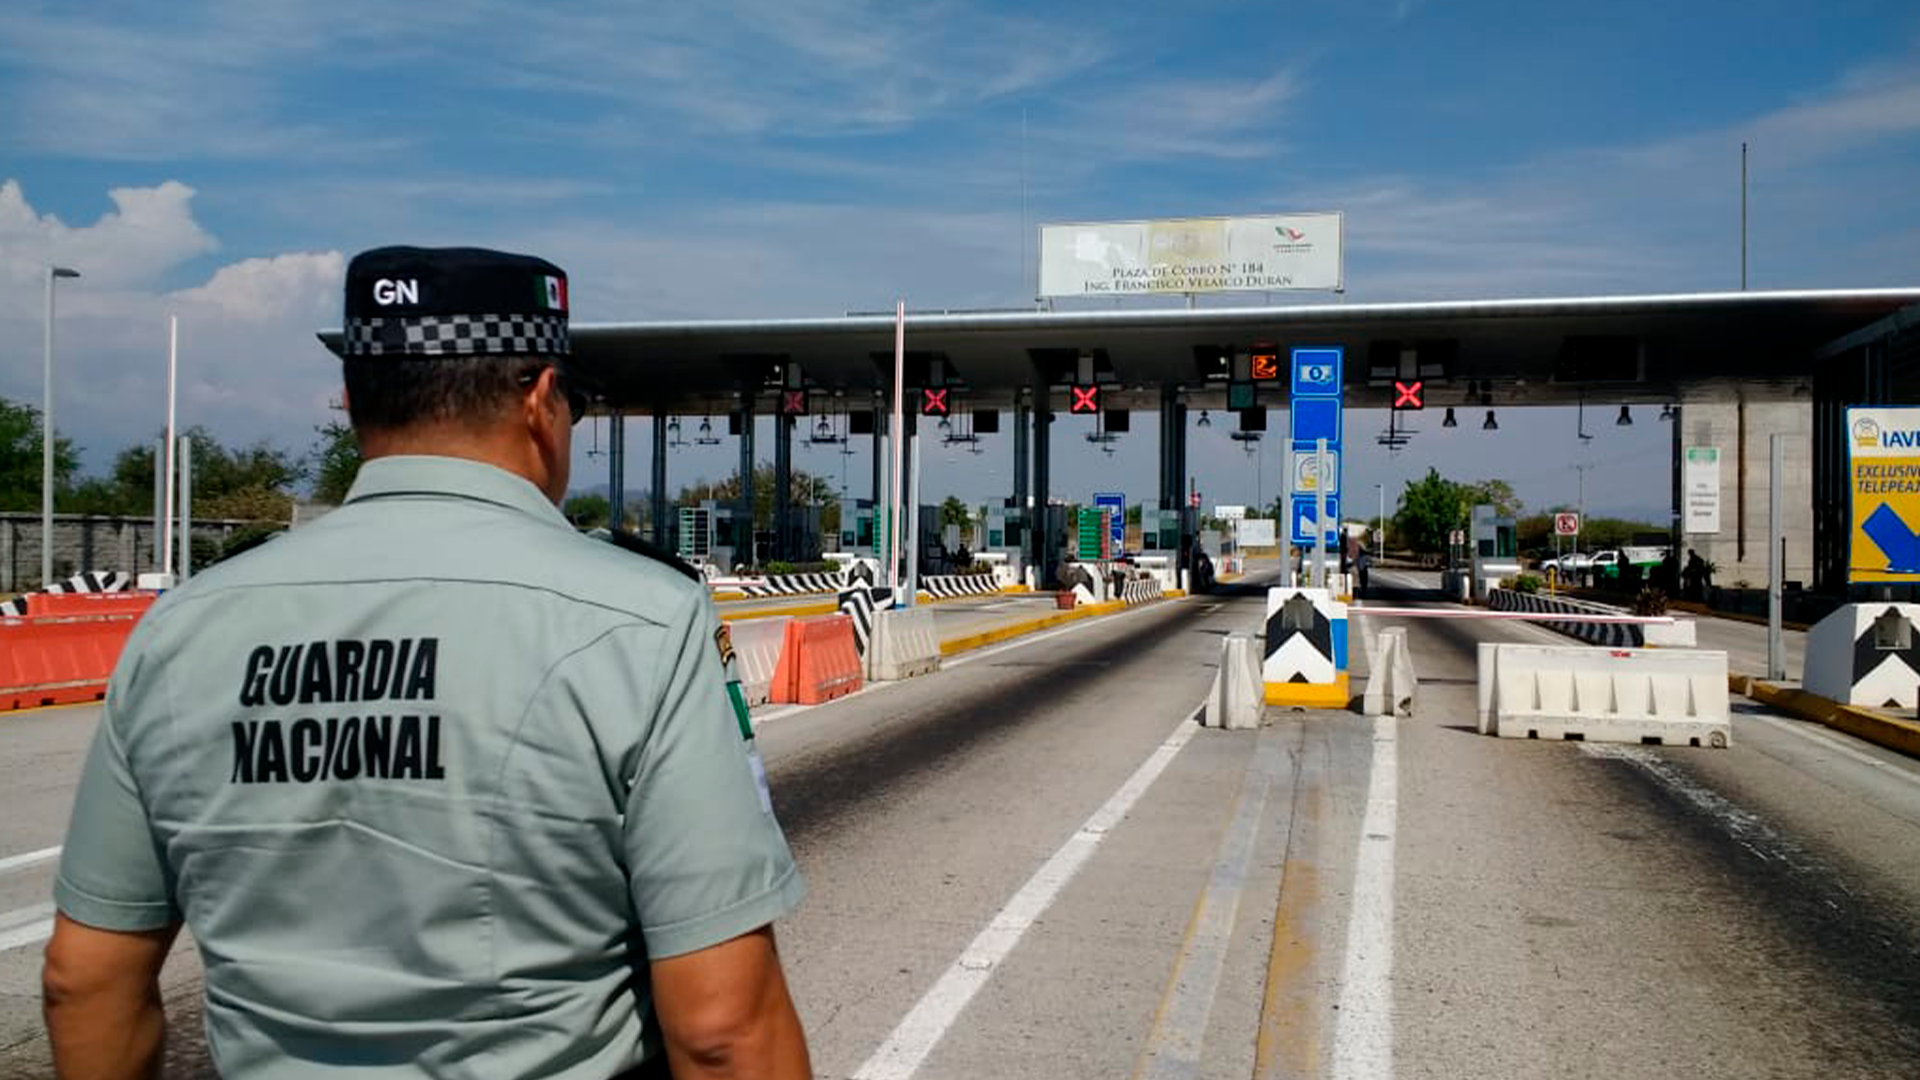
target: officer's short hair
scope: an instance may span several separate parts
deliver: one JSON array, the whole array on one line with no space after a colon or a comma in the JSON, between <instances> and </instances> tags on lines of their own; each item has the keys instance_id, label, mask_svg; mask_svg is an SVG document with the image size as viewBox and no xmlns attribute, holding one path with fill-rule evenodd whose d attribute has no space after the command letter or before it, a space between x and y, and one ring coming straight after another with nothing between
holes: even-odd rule
<instances>
[{"instance_id":1,"label":"officer's short hair","mask_svg":"<svg viewBox=\"0 0 1920 1080\"><path fill-rule=\"evenodd\" d=\"M348 358L342 362L349 417L355 429L395 430L418 424L484 424L504 417L525 392L524 378L552 365L552 361L534 357L512 357L491 355L408 359Z\"/></svg>"},{"instance_id":2,"label":"officer's short hair","mask_svg":"<svg viewBox=\"0 0 1920 1080\"><path fill-rule=\"evenodd\" d=\"M569 370L568 289L565 271L541 258L476 248L384 247L357 254L347 268L343 327L339 345L350 418L356 428L390 429L429 423L484 423L499 419L546 366L559 368L577 420L585 412L579 377Z\"/></svg>"}]
</instances>

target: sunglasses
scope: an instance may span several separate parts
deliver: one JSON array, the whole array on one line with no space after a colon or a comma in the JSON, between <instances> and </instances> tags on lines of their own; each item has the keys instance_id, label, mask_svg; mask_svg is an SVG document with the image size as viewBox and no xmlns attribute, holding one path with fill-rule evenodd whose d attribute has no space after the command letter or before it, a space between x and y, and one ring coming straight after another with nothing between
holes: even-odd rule
<instances>
[{"instance_id":1,"label":"sunglasses","mask_svg":"<svg viewBox=\"0 0 1920 1080\"><path fill-rule=\"evenodd\" d=\"M547 365L524 372L517 379L518 385L524 388L532 386L538 379L541 373L551 366L555 373L556 386L568 403L571 424L577 425L586 417L590 404L590 399L586 393L575 386L573 382L562 368L556 365Z\"/></svg>"}]
</instances>

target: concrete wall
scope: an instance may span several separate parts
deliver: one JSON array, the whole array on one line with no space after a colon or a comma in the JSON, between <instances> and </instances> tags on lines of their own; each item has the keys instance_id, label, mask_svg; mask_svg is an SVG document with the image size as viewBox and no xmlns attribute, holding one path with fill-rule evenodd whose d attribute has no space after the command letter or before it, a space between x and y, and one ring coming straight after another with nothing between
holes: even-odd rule
<instances>
[{"instance_id":1,"label":"concrete wall","mask_svg":"<svg viewBox=\"0 0 1920 1080\"><path fill-rule=\"evenodd\" d=\"M54 517L53 571L56 581L84 571L118 571L134 574L155 569L157 541L152 519L59 514ZM0 513L0 592L29 591L40 587L41 519L37 512ZM196 553L217 551L227 537L253 523L241 521L195 521L193 543Z\"/></svg>"},{"instance_id":2,"label":"concrete wall","mask_svg":"<svg viewBox=\"0 0 1920 1080\"><path fill-rule=\"evenodd\" d=\"M1810 588L1813 582L1812 409L1810 400L1743 401L1735 383L1688 388L1682 398L1680 447L1715 446L1720 450L1720 530L1714 534L1686 534L1680 556L1684 566L1686 547L1718 566L1712 583L1725 589L1744 579L1751 587L1764 589L1768 580L1770 435L1783 435L1783 532L1786 542L1785 581L1798 581ZM1675 460L1673 468L1683 470L1682 460Z\"/></svg>"}]
</instances>

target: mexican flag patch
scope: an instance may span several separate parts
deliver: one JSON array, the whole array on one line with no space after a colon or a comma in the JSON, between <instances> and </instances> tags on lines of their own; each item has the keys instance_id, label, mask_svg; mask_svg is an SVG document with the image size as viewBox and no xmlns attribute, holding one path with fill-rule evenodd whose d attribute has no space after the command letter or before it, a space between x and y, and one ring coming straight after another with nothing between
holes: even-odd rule
<instances>
[{"instance_id":1,"label":"mexican flag patch","mask_svg":"<svg viewBox=\"0 0 1920 1080\"><path fill-rule=\"evenodd\" d=\"M547 310L563 312L567 311L567 284L564 278L556 276L542 276L537 279L537 301Z\"/></svg>"}]
</instances>

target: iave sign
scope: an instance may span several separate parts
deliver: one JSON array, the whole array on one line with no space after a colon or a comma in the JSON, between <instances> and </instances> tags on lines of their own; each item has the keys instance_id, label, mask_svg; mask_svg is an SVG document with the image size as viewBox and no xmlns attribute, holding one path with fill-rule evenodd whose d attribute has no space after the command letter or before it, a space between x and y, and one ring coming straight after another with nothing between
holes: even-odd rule
<instances>
[{"instance_id":1,"label":"iave sign","mask_svg":"<svg viewBox=\"0 0 1920 1080\"><path fill-rule=\"evenodd\" d=\"M1920 487L1920 407L1857 407L1846 410L1852 519L1848 582L1920 582Z\"/></svg>"}]
</instances>

